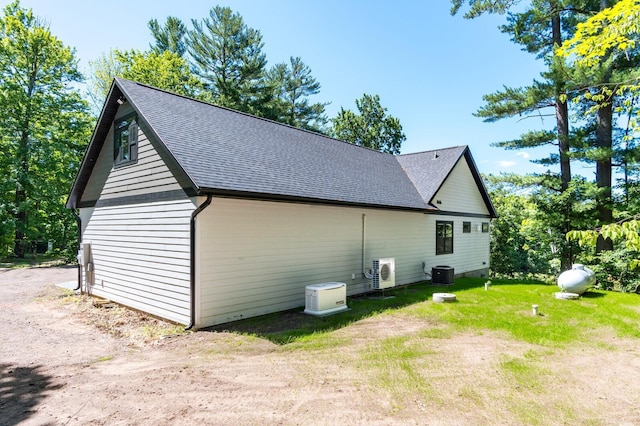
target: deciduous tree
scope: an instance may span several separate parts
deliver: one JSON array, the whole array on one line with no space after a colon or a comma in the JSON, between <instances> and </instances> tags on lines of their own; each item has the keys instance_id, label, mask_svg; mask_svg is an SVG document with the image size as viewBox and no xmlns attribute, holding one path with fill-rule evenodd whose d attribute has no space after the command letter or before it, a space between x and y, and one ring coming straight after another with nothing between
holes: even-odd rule
<instances>
[{"instance_id":1,"label":"deciduous tree","mask_svg":"<svg viewBox=\"0 0 640 426\"><path fill-rule=\"evenodd\" d=\"M379 96L364 94L362 98L355 101L358 113L342 108L336 117L331 120L333 125L331 132L333 137L361 146L384 152L395 154L400 154L402 142L407 139L403 132L399 119L387 114L387 109L381 105Z\"/></svg>"},{"instance_id":2,"label":"deciduous tree","mask_svg":"<svg viewBox=\"0 0 640 426\"><path fill-rule=\"evenodd\" d=\"M64 209L64 201L77 169L83 149L89 137L92 121L87 112L87 104L73 87L73 83L81 81L74 52L51 33L48 27L29 10L22 8L17 0L4 8L4 14L0 20L0 128L2 189L2 232L13 232L13 251L16 256L23 257L32 250L33 245L37 240L52 241L57 248L63 248L75 233L75 222L70 212Z\"/></svg>"},{"instance_id":3,"label":"deciduous tree","mask_svg":"<svg viewBox=\"0 0 640 426\"><path fill-rule=\"evenodd\" d=\"M123 51L115 49L95 60L90 63L91 75L89 82L91 97L94 101L94 107L101 108L114 77L118 76L186 96L195 97L202 95L202 84L191 71L185 59L169 51L160 52L143 52L135 50Z\"/></svg>"}]
</instances>

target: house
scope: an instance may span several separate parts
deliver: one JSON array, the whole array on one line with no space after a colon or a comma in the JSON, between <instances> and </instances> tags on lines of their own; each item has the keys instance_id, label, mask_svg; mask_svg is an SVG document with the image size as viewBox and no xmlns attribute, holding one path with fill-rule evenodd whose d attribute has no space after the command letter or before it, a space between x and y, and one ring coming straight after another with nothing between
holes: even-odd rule
<instances>
[{"instance_id":1,"label":"house","mask_svg":"<svg viewBox=\"0 0 640 426\"><path fill-rule=\"evenodd\" d=\"M84 291L166 319L199 328L305 305L305 286L325 282L346 282L348 296L373 290L366 273L375 258L395 258L395 283L406 284L424 280L433 265L453 266L456 274L487 274L489 266L489 221L496 215L468 148L463 146L397 156L379 152L181 96L116 77L112 85L66 204L79 212L84 266L80 279Z\"/></svg>"}]
</instances>

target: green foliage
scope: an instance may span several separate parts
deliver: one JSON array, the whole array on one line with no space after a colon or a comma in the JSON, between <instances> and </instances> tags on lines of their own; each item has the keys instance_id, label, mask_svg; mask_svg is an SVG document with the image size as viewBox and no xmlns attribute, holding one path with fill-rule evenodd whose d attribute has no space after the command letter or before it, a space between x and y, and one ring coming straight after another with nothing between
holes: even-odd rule
<instances>
[{"instance_id":1,"label":"green foliage","mask_svg":"<svg viewBox=\"0 0 640 426\"><path fill-rule=\"evenodd\" d=\"M110 50L107 54L103 53L99 58L89 62L89 71L87 81L87 95L91 101L92 111L94 116L99 116L101 110L112 83L114 77L122 75L123 65L117 60L117 50Z\"/></svg>"},{"instance_id":2,"label":"green foliage","mask_svg":"<svg viewBox=\"0 0 640 426\"><path fill-rule=\"evenodd\" d=\"M152 86L170 91L181 95L193 97L197 95L200 88L199 82L189 68L186 60L181 57L177 54L169 51L165 51L161 53L151 52L141 52L133 50L123 52L115 50L116 59L121 65L121 76L128 79Z\"/></svg>"},{"instance_id":3,"label":"green foliage","mask_svg":"<svg viewBox=\"0 0 640 426\"><path fill-rule=\"evenodd\" d=\"M333 126L330 133L335 138L361 146L388 153L399 154L402 142L407 139L402 131L402 127L398 119L387 115L387 109L381 106L379 96L364 94L362 98L355 101L359 113L355 113L349 110L342 108L336 117L332 119Z\"/></svg>"},{"instance_id":4,"label":"green foliage","mask_svg":"<svg viewBox=\"0 0 640 426\"><path fill-rule=\"evenodd\" d=\"M569 40L558 53L566 57L574 56L579 64L587 66L596 66L605 58L611 55L618 56L629 56L636 47L640 33L640 3L636 0L620 0L610 7L604 9L584 22L579 24L573 38Z\"/></svg>"},{"instance_id":5,"label":"green foliage","mask_svg":"<svg viewBox=\"0 0 640 426\"><path fill-rule=\"evenodd\" d=\"M274 66L267 75L267 84L275 89L275 101L281 111L277 120L295 127L321 132L328 121L324 114L326 103L310 103L308 98L320 92L320 85L312 75L309 67L305 65L300 57L290 57L290 64L282 63Z\"/></svg>"},{"instance_id":6,"label":"green foliage","mask_svg":"<svg viewBox=\"0 0 640 426\"><path fill-rule=\"evenodd\" d=\"M152 19L148 22L148 26L155 40L155 44L150 44L151 51L158 54L162 54L164 52L172 52L180 57L184 57L186 50L185 38L187 31L186 27L179 18L168 16L164 25L165 26L161 26L156 19Z\"/></svg>"},{"instance_id":7,"label":"green foliage","mask_svg":"<svg viewBox=\"0 0 640 426\"><path fill-rule=\"evenodd\" d=\"M499 216L492 222L491 243L491 272L495 275L512 277L516 276L542 274L553 274L569 267L581 250L576 243L565 240L565 234L573 226L590 226L594 224L592 199L594 186L581 179L574 179L565 191L559 191L559 177L552 175L545 174L525 176L513 175L489 176L485 178L493 204Z\"/></svg>"},{"instance_id":8,"label":"green foliage","mask_svg":"<svg viewBox=\"0 0 640 426\"><path fill-rule=\"evenodd\" d=\"M485 13L490 13L503 14L507 12L511 6L519 3L519 0L451 0L452 4L451 13L453 15L457 14L465 3L469 3L470 9L465 13L464 18L469 19L475 18Z\"/></svg>"},{"instance_id":9,"label":"green foliage","mask_svg":"<svg viewBox=\"0 0 640 426\"><path fill-rule=\"evenodd\" d=\"M621 291L635 291L640 284L640 278L636 272L640 266L640 222L636 218L612 224L607 224L597 229L580 231L576 230L567 233L566 238L571 241L576 241L583 247L595 247L599 237L611 240L617 249L611 251L606 251L593 258L593 269L597 276L599 283L605 288L610 288Z\"/></svg>"},{"instance_id":10,"label":"green foliage","mask_svg":"<svg viewBox=\"0 0 640 426\"><path fill-rule=\"evenodd\" d=\"M498 120L514 116L529 115L535 113L541 109L555 106L554 93L553 85L549 81L541 82L535 80L531 87L517 88L504 87L504 90L490 94L484 95L483 98L486 104L480 108L474 115L483 118L485 122L494 122Z\"/></svg>"},{"instance_id":11,"label":"green foliage","mask_svg":"<svg viewBox=\"0 0 640 426\"><path fill-rule=\"evenodd\" d=\"M189 30L178 18L168 17L163 26L154 18L148 24L154 38L149 52L112 50L91 63L89 94L93 102L94 114L98 114L114 77L119 76L183 95L192 97L313 131L323 132L327 121L324 111L326 104L310 102L309 98L319 93L320 85L311 74L309 67L298 57L291 57L290 62L275 65L267 72L266 67L267 62L260 32L247 26L241 16L227 7L216 6L210 10L208 17L200 21L192 19L193 29Z\"/></svg>"},{"instance_id":12,"label":"green foliage","mask_svg":"<svg viewBox=\"0 0 640 426\"><path fill-rule=\"evenodd\" d=\"M228 7L216 6L210 10L209 17L201 20L192 20L193 29L188 32L188 49L192 62L192 67L197 75L202 79L214 102L233 109L269 118L274 118L272 99L273 95L272 88L265 83L266 56L262 51L263 44L261 32L245 25L243 18Z\"/></svg>"},{"instance_id":13,"label":"green foliage","mask_svg":"<svg viewBox=\"0 0 640 426\"><path fill-rule=\"evenodd\" d=\"M1 240L5 245L9 239L8 235L13 234L14 243L11 249L17 257L22 257L33 251L36 242L52 242L56 250L75 250L76 224L71 212L64 208L67 192L76 174L84 147L89 138L92 122L86 103L72 87L81 80L73 51L52 35L48 27L41 23L30 10L23 9L17 0L4 8L4 15L0 19L0 108L3 112L0 118L0 147L4 155L0 162L0 172L3 176L0 186L0 222ZM1 251L9 251L6 244Z\"/></svg>"},{"instance_id":14,"label":"green foliage","mask_svg":"<svg viewBox=\"0 0 640 426\"><path fill-rule=\"evenodd\" d=\"M154 51L148 52L141 52L136 50L124 51L115 49L90 63L91 70L90 87L91 96L94 101L94 105L101 108L111 86L114 77L118 76L186 96L195 97L199 95L202 89L200 82L191 71L185 59L176 54L169 51L158 53Z\"/></svg>"},{"instance_id":15,"label":"green foliage","mask_svg":"<svg viewBox=\"0 0 640 426\"><path fill-rule=\"evenodd\" d=\"M602 252L595 258L593 263L590 263L590 267L596 275L599 288L610 290L625 292L635 292L640 286L640 277L638 274L638 270L640 255L640 251L636 250L631 250L625 247L620 247L610 251L606 251Z\"/></svg>"},{"instance_id":16,"label":"green foliage","mask_svg":"<svg viewBox=\"0 0 640 426\"><path fill-rule=\"evenodd\" d=\"M544 246L544 239L538 236L544 234L545 222L538 218L536 213L537 207L529 195L517 195L514 185L505 177L490 176L484 180L488 182L488 187L492 201L498 217L492 221L491 232L491 255L490 262L492 275L510 277L533 274L548 274L552 272L551 268L553 255L548 246Z\"/></svg>"},{"instance_id":17,"label":"green foliage","mask_svg":"<svg viewBox=\"0 0 640 426\"><path fill-rule=\"evenodd\" d=\"M615 96L627 96L625 108L629 108L632 99L635 103L640 86L640 72L638 72L638 39L640 35L640 4L635 0L620 0L610 7L605 8L584 22L578 24L575 34L557 52L558 56L572 60L576 70L572 76L578 86L588 86L589 82L602 83L589 90L583 91L576 101L590 101L595 104L587 111L592 113L604 102ZM632 128L637 129L637 107L636 112L630 117Z\"/></svg>"}]
</instances>

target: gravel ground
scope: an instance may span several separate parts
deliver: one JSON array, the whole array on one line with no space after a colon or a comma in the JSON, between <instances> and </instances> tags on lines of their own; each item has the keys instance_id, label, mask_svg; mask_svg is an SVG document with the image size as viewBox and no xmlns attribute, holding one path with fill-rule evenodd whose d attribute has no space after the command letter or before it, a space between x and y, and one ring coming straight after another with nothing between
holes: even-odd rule
<instances>
[{"instance_id":1,"label":"gravel ground","mask_svg":"<svg viewBox=\"0 0 640 426\"><path fill-rule=\"evenodd\" d=\"M94 308L89 298L70 297L53 284L75 280L76 268L45 267L0 270L0 384L0 425L238 425L308 425L405 425L545 424L640 425L640 346L638 340L597 335L598 344L561 350L538 347L489 333L454 333L453 337L438 334L436 325L400 314L375 316L331 333L328 347L279 346L261 338L229 332L202 332L160 337L130 332L158 328L157 320L119 308ZM378 358L379 341L398 342L397 354L389 358ZM537 374L524 382L508 372L521 364Z\"/></svg>"}]
</instances>

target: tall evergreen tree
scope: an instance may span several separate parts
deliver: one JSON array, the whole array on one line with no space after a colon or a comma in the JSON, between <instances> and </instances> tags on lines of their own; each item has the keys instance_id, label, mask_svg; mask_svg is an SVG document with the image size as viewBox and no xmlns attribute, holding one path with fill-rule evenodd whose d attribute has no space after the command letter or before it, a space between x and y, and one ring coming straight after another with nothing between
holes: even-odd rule
<instances>
[{"instance_id":1,"label":"tall evergreen tree","mask_svg":"<svg viewBox=\"0 0 640 426\"><path fill-rule=\"evenodd\" d=\"M553 153L547 158L537 161L542 164L559 165L560 171L555 188L561 193L567 191L571 183L571 139L569 110L567 100L570 96L568 92L567 69L564 59L557 57L554 53L573 32L578 21L585 18L584 14L594 7L597 0L560 1L556 0L531 0L529 7L524 12L508 13L507 24L501 27L501 31L509 34L514 42L522 46L524 50L545 61L548 70L542 74L543 80L534 82L531 86L522 88L508 88L484 97L486 103L476 114L488 121L493 121L508 117L539 114L541 109L552 108L556 125L554 130L535 130L524 134L518 139L495 144L507 149L525 149L549 144L557 146L557 153ZM471 7L464 17L473 18L485 13L505 13L519 1L512 0L486 1L482 0L452 0L452 12L457 13L465 3ZM557 208L564 212L562 223L557 223L565 233L571 230L572 217L571 200L567 197L558 197L558 201L565 203ZM561 256L563 269L568 267L572 261L571 254L567 251L562 251ZM548 184L549 180L546 175L540 182Z\"/></svg>"},{"instance_id":2,"label":"tall evergreen tree","mask_svg":"<svg viewBox=\"0 0 640 426\"><path fill-rule=\"evenodd\" d=\"M5 225L3 231L12 228L14 237L13 252L18 257L24 257L32 248L36 240L50 240L61 249L75 232L75 222L64 206L67 193L77 170L83 149L89 136L92 121L87 112L87 104L72 87L72 83L81 81L74 52L51 33L48 27L36 18L31 10L23 9L17 0L4 8L4 14L0 19L0 126L0 143L3 154L2 167L2 204L9 207L2 212L7 215L1 219Z\"/></svg>"},{"instance_id":3,"label":"tall evergreen tree","mask_svg":"<svg viewBox=\"0 0 640 426\"><path fill-rule=\"evenodd\" d=\"M241 111L275 119L272 105L273 89L265 83L266 56L262 51L263 44L260 32L247 26L241 16L227 7L216 6L210 10L209 17L201 20L192 20L193 28L188 34L188 48L193 68L203 81L206 89L211 92L213 100L221 105Z\"/></svg>"},{"instance_id":4,"label":"tall evergreen tree","mask_svg":"<svg viewBox=\"0 0 640 426\"><path fill-rule=\"evenodd\" d=\"M150 45L151 51L160 54L166 51L173 53L181 57L184 57L186 50L185 38L187 33L187 29L183 22L178 18L169 15L166 20L164 26L161 26L156 19L152 19L148 22L148 26L154 38L155 43Z\"/></svg>"},{"instance_id":5,"label":"tall evergreen tree","mask_svg":"<svg viewBox=\"0 0 640 426\"><path fill-rule=\"evenodd\" d=\"M297 127L320 132L328 121L324 113L326 103L311 103L308 98L320 92L320 84L311 74L310 68L298 57L291 57L289 64L283 63L275 65L269 72L267 77L269 84L275 89L276 102L278 102L282 111L278 121Z\"/></svg>"}]
</instances>

